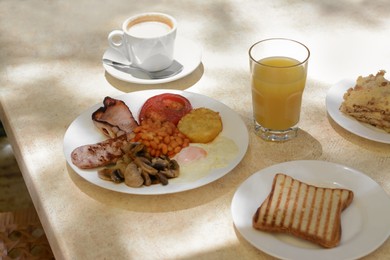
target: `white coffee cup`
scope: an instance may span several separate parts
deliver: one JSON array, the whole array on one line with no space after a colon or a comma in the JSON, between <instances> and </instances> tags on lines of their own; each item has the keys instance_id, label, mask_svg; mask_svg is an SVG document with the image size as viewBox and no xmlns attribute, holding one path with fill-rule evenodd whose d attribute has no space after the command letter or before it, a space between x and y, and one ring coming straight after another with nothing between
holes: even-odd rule
<instances>
[{"instance_id":1,"label":"white coffee cup","mask_svg":"<svg viewBox=\"0 0 390 260\"><path fill-rule=\"evenodd\" d=\"M113 30L108 36L108 40L110 47L120 52L135 66L148 71L157 71L162 70L170 66L173 62L174 46L177 28L177 22L172 16L161 13L143 13L129 18L122 24L122 30Z\"/></svg>"}]
</instances>

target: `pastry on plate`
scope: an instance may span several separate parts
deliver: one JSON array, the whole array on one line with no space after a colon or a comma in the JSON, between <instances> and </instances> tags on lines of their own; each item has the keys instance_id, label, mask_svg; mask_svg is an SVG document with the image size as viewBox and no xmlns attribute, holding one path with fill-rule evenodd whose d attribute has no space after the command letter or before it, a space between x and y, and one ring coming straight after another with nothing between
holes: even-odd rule
<instances>
[{"instance_id":1,"label":"pastry on plate","mask_svg":"<svg viewBox=\"0 0 390 260\"><path fill-rule=\"evenodd\" d=\"M356 81L356 86L349 88L343 97L343 101L340 107L340 111L347 115L351 116L360 121L384 130L390 134L390 81L384 78L385 70L381 70L375 75L372 74L365 77L359 76Z\"/></svg>"}]
</instances>

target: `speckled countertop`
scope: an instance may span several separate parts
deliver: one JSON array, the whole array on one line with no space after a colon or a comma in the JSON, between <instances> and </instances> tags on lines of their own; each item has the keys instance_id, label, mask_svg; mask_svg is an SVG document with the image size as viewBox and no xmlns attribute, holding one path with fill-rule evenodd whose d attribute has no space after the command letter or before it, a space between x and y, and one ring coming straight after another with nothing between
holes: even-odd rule
<instances>
[{"instance_id":1,"label":"speckled countertop","mask_svg":"<svg viewBox=\"0 0 390 260\"><path fill-rule=\"evenodd\" d=\"M342 164L357 169L374 180L390 195L390 145L364 139L343 129L326 114L325 98L328 90L334 83L346 78L354 80L357 76L375 73L380 69L390 70L390 29L389 5L384 1L311 1L307 3L289 0L261 1L220 0L214 1L37 1L2 0L0 4L0 102L0 115L34 204L57 259L270 259L269 255L254 247L243 238L234 226L230 208L233 195L241 183L255 172L272 165L291 160L320 160ZM107 96L116 96L123 93L155 88L187 90L209 96L225 104L237 112L248 128L249 146L246 154L237 167L220 179L197 189L168 195L150 196L123 194L100 188L82 179L68 166L63 153L63 138L68 127L78 115ZM305 43L311 50L307 87L304 94L299 136L293 141L278 144L265 142L256 137L252 128L248 60L248 49L253 42L270 37L289 37ZM197 43L203 48L202 64L190 75L174 82L154 85L133 84L118 80L106 73L101 63L102 56L107 47L107 35L111 30L120 28L122 21L129 16L143 11L161 11L175 16L179 23L178 36ZM382 245L365 259L384 259L390 257L390 241L386 240Z\"/></svg>"}]
</instances>

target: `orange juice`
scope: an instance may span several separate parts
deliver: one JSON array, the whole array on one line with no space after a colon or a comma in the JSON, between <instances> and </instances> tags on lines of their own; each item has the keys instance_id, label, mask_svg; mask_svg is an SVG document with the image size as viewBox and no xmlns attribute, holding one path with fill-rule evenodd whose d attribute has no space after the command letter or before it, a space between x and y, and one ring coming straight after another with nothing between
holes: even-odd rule
<instances>
[{"instance_id":1,"label":"orange juice","mask_svg":"<svg viewBox=\"0 0 390 260\"><path fill-rule=\"evenodd\" d=\"M252 63L252 88L253 112L255 120L263 127L273 130L285 130L296 125L299 121L302 96L306 80L306 67L296 60L291 58L283 57L270 57L261 60L257 63Z\"/></svg>"}]
</instances>

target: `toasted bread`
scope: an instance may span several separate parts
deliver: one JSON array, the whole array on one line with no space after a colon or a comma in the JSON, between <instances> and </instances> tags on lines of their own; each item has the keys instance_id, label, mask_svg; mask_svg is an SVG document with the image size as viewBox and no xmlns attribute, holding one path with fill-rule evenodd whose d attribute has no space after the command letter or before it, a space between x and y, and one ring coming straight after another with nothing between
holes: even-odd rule
<instances>
[{"instance_id":1,"label":"toasted bread","mask_svg":"<svg viewBox=\"0 0 390 260\"><path fill-rule=\"evenodd\" d=\"M359 76L356 81L356 85L348 89L342 98L344 99L340 107L340 111L355 118L359 121L370 124L387 132L390 133L390 82L384 78L385 72L386 71L382 70L375 75L372 74L365 77Z\"/></svg>"},{"instance_id":2,"label":"toasted bread","mask_svg":"<svg viewBox=\"0 0 390 260\"><path fill-rule=\"evenodd\" d=\"M253 217L253 228L264 231L288 233L304 239L313 242L326 248L332 248L339 244L341 237L341 212L351 204L354 196L352 191L346 189L336 188L326 188L318 187L304 183L282 173L277 173L274 178L271 192L265 200L257 210Z\"/></svg>"}]
</instances>

